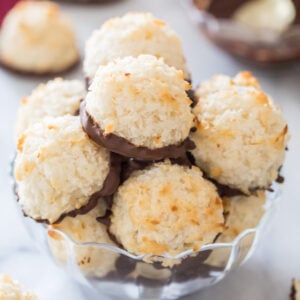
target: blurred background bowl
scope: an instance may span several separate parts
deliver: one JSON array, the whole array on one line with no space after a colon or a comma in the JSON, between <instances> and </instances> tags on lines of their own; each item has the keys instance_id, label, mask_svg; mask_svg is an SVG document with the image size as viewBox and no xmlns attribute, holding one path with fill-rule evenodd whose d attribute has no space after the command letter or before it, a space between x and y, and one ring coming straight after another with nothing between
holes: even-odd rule
<instances>
[{"instance_id":1,"label":"blurred background bowl","mask_svg":"<svg viewBox=\"0 0 300 300\"><path fill-rule=\"evenodd\" d=\"M188 10L192 18L198 25L202 33L212 42L219 47L230 53L256 62L268 64L273 63L282 62L300 59L300 24L292 24L284 32L278 32L266 29L256 29L247 26L230 18L217 18L208 11L209 4L217 0L184 0L182 1ZM226 5L230 6L230 1L224 1ZM300 1L296 0L297 6L300 6Z\"/></svg>"}]
</instances>

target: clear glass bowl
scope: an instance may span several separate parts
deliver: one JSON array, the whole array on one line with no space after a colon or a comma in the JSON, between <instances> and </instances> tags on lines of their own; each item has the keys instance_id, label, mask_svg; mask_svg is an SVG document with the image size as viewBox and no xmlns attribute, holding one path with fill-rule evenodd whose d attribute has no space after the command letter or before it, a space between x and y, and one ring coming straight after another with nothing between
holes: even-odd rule
<instances>
[{"instance_id":1,"label":"clear glass bowl","mask_svg":"<svg viewBox=\"0 0 300 300\"><path fill-rule=\"evenodd\" d=\"M280 185L276 183L272 186L273 192L267 192L267 201L265 207L265 213L257 227L248 229L239 234L232 243L217 243L206 245L196 252L191 250L173 257L165 256L135 256L120 248L100 243L78 243L61 230L50 228L27 217L22 217L26 226L36 245L41 249L48 252L51 257L53 252L56 262L64 268L72 278L102 294L114 296L118 299L177 299L182 296L193 293L216 283L225 277L228 273L241 265L253 252L264 231L265 226L273 212L280 195ZM56 244L55 251L52 245L54 240ZM93 259L95 264L90 264Z\"/></svg>"},{"instance_id":2,"label":"clear glass bowl","mask_svg":"<svg viewBox=\"0 0 300 300\"><path fill-rule=\"evenodd\" d=\"M206 11L200 9L195 5L194 0L182 0L182 3L188 11L191 17L199 27L202 33L211 41L219 47L235 55L261 63L272 63L300 59L300 25L292 25L285 31L281 33L274 31L261 29L261 30L250 28L230 19L218 19Z\"/></svg>"}]
</instances>

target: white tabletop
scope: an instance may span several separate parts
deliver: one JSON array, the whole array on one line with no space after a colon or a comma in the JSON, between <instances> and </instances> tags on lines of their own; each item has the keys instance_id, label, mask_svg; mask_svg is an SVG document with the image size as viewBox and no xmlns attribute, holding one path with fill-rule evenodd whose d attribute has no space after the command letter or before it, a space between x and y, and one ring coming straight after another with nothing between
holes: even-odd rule
<instances>
[{"instance_id":1,"label":"white tabletop","mask_svg":"<svg viewBox=\"0 0 300 300\"><path fill-rule=\"evenodd\" d=\"M281 106L288 121L292 138L289 144L289 149L285 166L286 181L284 191L284 196L264 238L252 258L244 265L215 286L183 299L226 300L263 300L267 299L278 300L288 299L291 277L300 277L300 219L299 215L300 207L300 178L298 174L300 167L300 63L271 69L259 67L235 59L216 48L203 38L197 28L188 17L186 12L177 0L123 0L113 4L97 5L78 5L64 4L63 7L73 20L77 31L79 44L82 51L84 42L93 29L97 28L109 17L122 14L130 10L138 10L149 11L170 23L182 38L190 70L195 84L207 78L216 73L222 73L233 75L240 70L249 69L260 79L263 87ZM46 257L33 248L25 230L16 213L11 190L9 185L8 170L9 160L14 148L13 138L13 129L16 111L21 97L28 94L42 79L17 76L0 69L0 99L1 103L0 116L0 241L0 273L8 273L38 292L40 300L59 299L63 300L104 299L108 298L87 292L75 284ZM82 78L80 67L66 77L70 78Z\"/></svg>"}]
</instances>

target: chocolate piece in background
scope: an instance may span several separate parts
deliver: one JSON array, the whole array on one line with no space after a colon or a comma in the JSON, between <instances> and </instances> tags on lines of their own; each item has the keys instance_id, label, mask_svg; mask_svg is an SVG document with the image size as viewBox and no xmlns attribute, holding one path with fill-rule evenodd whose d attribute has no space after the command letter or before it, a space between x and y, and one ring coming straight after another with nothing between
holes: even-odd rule
<instances>
[{"instance_id":1,"label":"chocolate piece in background","mask_svg":"<svg viewBox=\"0 0 300 300\"><path fill-rule=\"evenodd\" d=\"M175 145L170 145L163 147L155 149L151 149L146 147L141 146L137 146L133 144L124 138L114 134L110 134L104 135L100 127L94 122L92 118L87 112L85 108L85 102L83 102L80 107L80 114L82 126L84 130L93 141L102 146L115 153L128 157L133 157L140 160L160 160L166 158L177 158L181 157L185 155L186 151L191 150L195 148L195 144L187 137L184 141L179 144Z\"/></svg>"}]
</instances>

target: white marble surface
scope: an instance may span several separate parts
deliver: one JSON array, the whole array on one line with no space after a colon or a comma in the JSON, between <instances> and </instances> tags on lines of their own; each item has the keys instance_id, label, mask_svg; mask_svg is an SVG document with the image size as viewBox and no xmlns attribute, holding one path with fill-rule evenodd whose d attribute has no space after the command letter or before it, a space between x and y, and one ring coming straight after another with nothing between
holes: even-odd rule
<instances>
[{"instance_id":1,"label":"white marble surface","mask_svg":"<svg viewBox=\"0 0 300 300\"><path fill-rule=\"evenodd\" d=\"M229 56L208 43L201 35L197 28L190 20L177 0L126 0L108 5L93 5L89 6L65 4L63 6L75 23L81 49L83 49L84 41L93 29L99 27L102 22L109 17L122 14L130 10L139 10L150 11L169 22L177 31L182 38L189 65L195 84L217 72L221 72L232 75L242 69L250 69L261 81L263 86L276 100L281 106L288 121L292 138L289 144L289 150L285 167L286 180L283 198L278 210L271 223L264 239L251 259L238 270L229 275L225 280L213 287L184 299L225 300L263 300L267 299L278 300L288 299L290 281L292 277L300 277L300 219L299 215L300 207L299 191L300 179L298 174L300 167L300 63L296 64L269 69L256 67L237 60ZM0 118L0 260L0 273L8 273L37 291L42 300L58 299L65 300L100 299L109 299L104 297L85 292L73 283L46 257L34 250L14 208L12 195L9 184L8 171L9 160L14 148L12 136L12 130L15 119L16 110L23 95L27 95L42 79L17 76L0 69L0 99L1 103ZM67 76L68 78L81 77L80 68Z\"/></svg>"}]
</instances>

